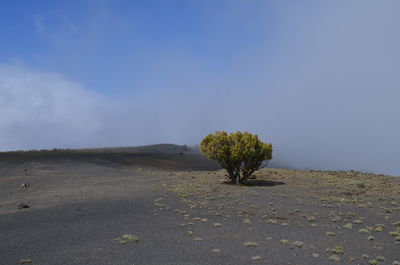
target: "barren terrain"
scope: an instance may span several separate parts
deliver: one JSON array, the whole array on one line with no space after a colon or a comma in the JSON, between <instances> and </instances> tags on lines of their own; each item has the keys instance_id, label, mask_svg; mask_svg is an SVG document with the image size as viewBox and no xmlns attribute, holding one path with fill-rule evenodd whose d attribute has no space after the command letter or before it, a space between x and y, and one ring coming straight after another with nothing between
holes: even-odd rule
<instances>
[{"instance_id":1,"label":"barren terrain","mask_svg":"<svg viewBox=\"0 0 400 265\"><path fill-rule=\"evenodd\" d=\"M45 265L71 264L76 265L105 264L166 265L191 264L195 265L244 264L400 264L400 178L350 171L310 171L263 168L247 185L230 185L226 183L225 173L212 162L204 159L195 152L187 152L182 146L166 145L156 145L151 147L0 153L0 265L26 264Z\"/></svg>"}]
</instances>

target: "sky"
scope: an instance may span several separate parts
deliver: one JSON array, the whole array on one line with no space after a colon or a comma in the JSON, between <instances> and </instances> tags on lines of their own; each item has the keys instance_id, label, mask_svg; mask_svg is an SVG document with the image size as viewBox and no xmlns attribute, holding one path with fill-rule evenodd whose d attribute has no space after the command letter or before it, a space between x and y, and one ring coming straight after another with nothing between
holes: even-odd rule
<instances>
[{"instance_id":1,"label":"sky","mask_svg":"<svg viewBox=\"0 0 400 265\"><path fill-rule=\"evenodd\" d=\"M159 143L198 144L203 137L218 130L251 132L259 135L262 140L273 144L273 161L296 169L357 170L400 176L400 103L400 0L352 0L322 1L318 0L282 1L233 0L107 1L102 0L62 1L0 1L0 150L17 150L148 145Z\"/></svg>"}]
</instances>

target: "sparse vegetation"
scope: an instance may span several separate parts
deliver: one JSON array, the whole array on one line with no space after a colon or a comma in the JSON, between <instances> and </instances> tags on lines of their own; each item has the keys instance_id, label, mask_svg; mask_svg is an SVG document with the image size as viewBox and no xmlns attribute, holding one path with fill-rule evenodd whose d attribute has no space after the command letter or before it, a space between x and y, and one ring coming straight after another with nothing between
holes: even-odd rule
<instances>
[{"instance_id":1,"label":"sparse vegetation","mask_svg":"<svg viewBox=\"0 0 400 265\"><path fill-rule=\"evenodd\" d=\"M339 256L335 255L333 255L329 257L330 260L335 262L339 262L341 260Z\"/></svg>"},{"instance_id":2,"label":"sparse vegetation","mask_svg":"<svg viewBox=\"0 0 400 265\"><path fill-rule=\"evenodd\" d=\"M361 188L365 188L366 187L364 182L358 182L356 183L357 187Z\"/></svg>"},{"instance_id":3,"label":"sparse vegetation","mask_svg":"<svg viewBox=\"0 0 400 265\"><path fill-rule=\"evenodd\" d=\"M255 242L250 241L246 241L245 243L244 241L244 246L247 247L256 247L257 245L257 243Z\"/></svg>"},{"instance_id":4,"label":"sparse vegetation","mask_svg":"<svg viewBox=\"0 0 400 265\"><path fill-rule=\"evenodd\" d=\"M31 259L23 258L25 259L20 259L19 262L21 264L28 264L32 262L32 260Z\"/></svg>"},{"instance_id":5,"label":"sparse vegetation","mask_svg":"<svg viewBox=\"0 0 400 265\"><path fill-rule=\"evenodd\" d=\"M255 173L256 180L250 180L246 184L261 183L261 185L222 185L220 179L226 174L224 170L183 171L175 170L175 161L164 160L162 164L172 168L156 170L144 167L136 168L130 172L146 180L146 184L137 189L137 178L125 178L127 171L121 171L123 185L118 185L113 194L121 195L121 198L134 198L127 194L134 190L149 200L159 222L165 220L178 229L181 233L171 233L163 230L153 236L140 231L141 227L135 227L136 232L146 235L146 244L134 243L126 235L116 239L114 247L129 252L138 247L140 251L150 242L160 235L164 240L175 236L180 240L174 245L184 251L195 249L206 250L210 256L217 259L231 254L232 246L240 246L246 253L249 264L263 263L270 255L264 256L260 251L271 248L271 258L278 258L272 253L278 253L284 262L300 257L299 264L331 264L340 263L369 264L369 260L374 260L378 263L400 265L394 262L392 252L397 250L400 239L400 220L399 216L400 196L400 179L356 172L273 169L262 169ZM27 179L34 189L39 186L35 179L24 173L40 176L47 174L50 167L35 163L24 164L17 173ZM109 177L119 174L114 168L106 175L100 174L90 183L109 182ZM70 179L81 185L81 178L75 177L75 168L70 171L53 173L48 178L64 174L73 176ZM97 196L102 187L90 185L86 192ZM40 205L37 197L31 196L30 201L35 203L29 211L35 211ZM24 197L27 190L18 187L22 180L18 178L14 187ZM60 185L55 195L61 194L70 185ZM366 187L360 190L356 185L358 181L365 182ZM196 154L202 163L216 165ZM192 159L191 154L184 153L179 159ZM108 199L110 186L107 185L103 196ZM180 148L169 154L175 159ZM258 233L265 231L265 237L260 239ZM357 242L361 247L354 248L352 242ZM368 241L368 236L375 236L376 240ZM19 211L14 203L13 212ZM329 247L323 244L329 239ZM148 210L149 218L154 213ZM113 244L112 237L107 244ZM252 241L243 244L247 239Z\"/></svg>"},{"instance_id":6,"label":"sparse vegetation","mask_svg":"<svg viewBox=\"0 0 400 265\"><path fill-rule=\"evenodd\" d=\"M208 158L214 160L223 168L227 171L229 179L233 184L242 183L248 179L254 172L262 168L263 162L272 159L272 145L260 141L257 135L254 135L247 132L243 133L238 131L238 132L229 134L224 131L218 131L214 134L210 134L203 139L200 145L201 152Z\"/></svg>"},{"instance_id":7,"label":"sparse vegetation","mask_svg":"<svg viewBox=\"0 0 400 265\"><path fill-rule=\"evenodd\" d=\"M126 234L120 237L114 238L114 242L115 242L119 244L124 244L132 242L138 242L140 240L139 237L138 237L134 235Z\"/></svg>"},{"instance_id":8,"label":"sparse vegetation","mask_svg":"<svg viewBox=\"0 0 400 265\"><path fill-rule=\"evenodd\" d=\"M282 239L278 242L282 245L287 245L285 244L289 243L289 241L285 239Z\"/></svg>"}]
</instances>

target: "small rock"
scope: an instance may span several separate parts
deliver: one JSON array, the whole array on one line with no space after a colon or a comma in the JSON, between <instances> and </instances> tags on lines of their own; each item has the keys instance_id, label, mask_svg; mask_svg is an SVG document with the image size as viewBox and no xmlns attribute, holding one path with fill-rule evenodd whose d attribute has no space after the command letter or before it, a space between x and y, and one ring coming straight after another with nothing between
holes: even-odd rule
<instances>
[{"instance_id":1,"label":"small rock","mask_svg":"<svg viewBox=\"0 0 400 265\"><path fill-rule=\"evenodd\" d=\"M30 206L28 202L22 202L18 204L18 209L23 209L30 208Z\"/></svg>"},{"instance_id":2,"label":"small rock","mask_svg":"<svg viewBox=\"0 0 400 265\"><path fill-rule=\"evenodd\" d=\"M26 183L22 183L20 186L20 187L25 188L30 186L30 185Z\"/></svg>"},{"instance_id":3,"label":"small rock","mask_svg":"<svg viewBox=\"0 0 400 265\"><path fill-rule=\"evenodd\" d=\"M315 222L316 220L316 218L314 217L310 217L306 219L310 222Z\"/></svg>"},{"instance_id":4,"label":"small rock","mask_svg":"<svg viewBox=\"0 0 400 265\"><path fill-rule=\"evenodd\" d=\"M304 246L304 242L300 241L295 241L291 244L294 246L300 248Z\"/></svg>"},{"instance_id":5,"label":"small rock","mask_svg":"<svg viewBox=\"0 0 400 265\"><path fill-rule=\"evenodd\" d=\"M335 255L333 255L329 257L329 259L335 262L339 262L341 260L339 256Z\"/></svg>"}]
</instances>

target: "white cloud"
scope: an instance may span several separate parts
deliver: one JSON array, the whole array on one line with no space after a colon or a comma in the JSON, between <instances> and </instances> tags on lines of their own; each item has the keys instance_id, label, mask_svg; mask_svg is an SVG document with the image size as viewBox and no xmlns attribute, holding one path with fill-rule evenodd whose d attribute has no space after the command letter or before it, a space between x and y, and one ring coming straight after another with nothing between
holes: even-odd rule
<instances>
[{"instance_id":1,"label":"white cloud","mask_svg":"<svg viewBox=\"0 0 400 265\"><path fill-rule=\"evenodd\" d=\"M101 110L104 105L97 95L86 90L76 83L70 81L58 74L52 73L44 73L14 66L0 65L0 145L2 150L11 149L21 149L83 146L91 140L102 127L104 122L101 116Z\"/></svg>"}]
</instances>

